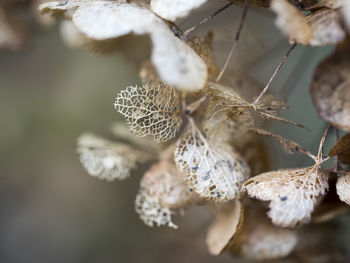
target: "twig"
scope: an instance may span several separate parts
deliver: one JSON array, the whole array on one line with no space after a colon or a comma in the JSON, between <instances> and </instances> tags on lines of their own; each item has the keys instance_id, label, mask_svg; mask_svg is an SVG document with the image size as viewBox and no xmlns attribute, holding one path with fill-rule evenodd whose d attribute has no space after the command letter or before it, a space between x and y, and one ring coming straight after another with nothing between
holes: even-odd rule
<instances>
[{"instance_id":1,"label":"twig","mask_svg":"<svg viewBox=\"0 0 350 263\"><path fill-rule=\"evenodd\" d=\"M187 40L190 34L200 26L204 23L212 19L217 15L233 4L232 1L221 8L217 10L212 14L207 17L201 21L197 25L193 26L185 31L182 37L183 40Z\"/></svg>"},{"instance_id":2,"label":"twig","mask_svg":"<svg viewBox=\"0 0 350 263\"><path fill-rule=\"evenodd\" d=\"M243 28L244 23L249 7L249 1L247 0L245 0L244 7L240 22L238 29L236 33L234 41L233 41L231 49L223 67L218 75L218 76L215 81L218 82L219 82L227 68L235 50L240 37L240 34Z\"/></svg>"},{"instance_id":3,"label":"twig","mask_svg":"<svg viewBox=\"0 0 350 263\"><path fill-rule=\"evenodd\" d=\"M285 56L283 58L279 65L278 65L270 79L263 90L260 94L252 104L253 107L255 107L260 101L263 96L267 91L272 81L275 77L279 71L280 69L283 65L287 58L295 47L296 47L297 44L295 43L293 43L290 48L287 52Z\"/></svg>"}]
</instances>

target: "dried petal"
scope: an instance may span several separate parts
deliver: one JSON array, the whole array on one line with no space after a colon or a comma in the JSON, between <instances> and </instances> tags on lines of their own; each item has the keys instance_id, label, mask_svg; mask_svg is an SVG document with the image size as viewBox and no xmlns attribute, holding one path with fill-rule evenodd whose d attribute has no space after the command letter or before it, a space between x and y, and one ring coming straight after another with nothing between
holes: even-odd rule
<instances>
[{"instance_id":1,"label":"dried petal","mask_svg":"<svg viewBox=\"0 0 350 263\"><path fill-rule=\"evenodd\" d=\"M342 14L344 19L347 26L348 32L350 32L350 1L348 0L344 0L342 11Z\"/></svg>"},{"instance_id":2,"label":"dried petal","mask_svg":"<svg viewBox=\"0 0 350 263\"><path fill-rule=\"evenodd\" d=\"M152 11L164 19L171 21L175 21L178 18L184 17L188 15L189 14L191 10L197 8L206 2L208 1L206 0L190 0L192 1L184 0L151 0L150 5Z\"/></svg>"},{"instance_id":3,"label":"dried petal","mask_svg":"<svg viewBox=\"0 0 350 263\"><path fill-rule=\"evenodd\" d=\"M249 233L247 239L242 245L240 249L241 254L246 258L252 260L273 260L286 257L293 251L297 243L297 236L295 232L285 229L281 229L269 224L257 223Z\"/></svg>"},{"instance_id":4,"label":"dried petal","mask_svg":"<svg viewBox=\"0 0 350 263\"><path fill-rule=\"evenodd\" d=\"M322 9L314 12L306 17L306 20L311 27L312 32L313 32L312 36L309 40L309 45L314 46L334 45L342 41L345 37L345 33L341 25L340 16L338 12L330 9Z\"/></svg>"},{"instance_id":5,"label":"dried petal","mask_svg":"<svg viewBox=\"0 0 350 263\"><path fill-rule=\"evenodd\" d=\"M189 125L186 130L177 142L175 153L175 161L179 169L187 175L190 185L201 197L223 201L235 199L239 194L239 189L244 180L249 176L249 169L241 156L227 145L211 143L207 141L199 130L195 129Z\"/></svg>"},{"instance_id":6,"label":"dried petal","mask_svg":"<svg viewBox=\"0 0 350 263\"><path fill-rule=\"evenodd\" d=\"M340 139L339 139L329 152L329 156L338 156L338 158L341 162L345 163L350 164L350 134L347 134Z\"/></svg>"},{"instance_id":7,"label":"dried petal","mask_svg":"<svg viewBox=\"0 0 350 263\"><path fill-rule=\"evenodd\" d=\"M337 193L341 201L345 202L346 204L350 205L350 173L346 173L348 174L339 177L337 181L336 186Z\"/></svg>"},{"instance_id":8,"label":"dried petal","mask_svg":"<svg viewBox=\"0 0 350 263\"><path fill-rule=\"evenodd\" d=\"M209 229L207 234L206 241L208 248L209 252L213 255L218 255L229 245L233 238L237 230L239 225L243 219L242 214L243 208L241 202L237 200L234 200L233 203L229 203L224 205L217 214L215 220Z\"/></svg>"},{"instance_id":9,"label":"dried petal","mask_svg":"<svg viewBox=\"0 0 350 263\"><path fill-rule=\"evenodd\" d=\"M294 6L286 0L272 0L271 4L271 8L277 15L276 24L279 29L287 36L298 43L305 45L309 44L309 40L312 35L312 30L302 13Z\"/></svg>"},{"instance_id":10,"label":"dried petal","mask_svg":"<svg viewBox=\"0 0 350 263\"><path fill-rule=\"evenodd\" d=\"M328 173L315 166L313 167L305 168L285 169L264 173L252 178L245 182L242 188L242 191L247 191L250 197L257 198L264 201L271 201L269 206L270 210L268 214L274 224L283 227L293 227L310 222L311 215L318 200L318 198L323 196L328 188Z\"/></svg>"},{"instance_id":11,"label":"dried petal","mask_svg":"<svg viewBox=\"0 0 350 263\"><path fill-rule=\"evenodd\" d=\"M101 1L103 0L90 3L82 6L76 10L73 16L73 21L79 30L85 34L90 38L98 40L102 40L119 37L123 35L134 33L135 34L150 34L153 44L152 61L156 68L161 79L169 84L182 89L192 89L190 90L201 89L204 85L207 78L207 70L206 66L202 60L187 44L177 37L173 33L166 23L156 16L151 11L133 4L120 4L117 2Z\"/></svg>"},{"instance_id":12,"label":"dried petal","mask_svg":"<svg viewBox=\"0 0 350 263\"><path fill-rule=\"evenodd\" d=\"M130 175L130 171L136 167L137 162L142 162L147 161L150 157L143 153L127 145L111 142L91 134L84 134L79 137L77 151L80 156L80 160L83 166L90 175L102 179L109 181L112 181L116 179L122 180L128 178Z\"/></svg>"},{"instance_id":13,"label":"dried petal","mask_svg":"<svg viewBox=\"0 0 350 263\"><path fill-rule=\"evenodd\" d=\"M114 104L116 110L122 114L125 117L131 131L137 135L140 136L152 135L157 142L164 142L175 137L179 130L182 122L181 116L178 114L179 106L179 99L175 91L170 86L160 85L155 85L149 86L146 85L138 87L129 87L119 93Z\"/></svg>"},{"instance_id":14,"label":"dried petal","mask_svg":"<svg viewBox=\"0 0 350 263\"><path fill-rule=\"evenodd\" d=\"M162 225L167 225L171 227L176 227L171 220L171 215L173 212L169 209L179 208L183 208L197 200L197 196L190 191L184 176L179 173L174 163L163 160L153 166L146 172L141 181L139 194L136 199L136 210L140 217L147 225L152 226L155 224L159 226Z\"/></svg>"},{"instance_id":15,"label":"dried petal","mask_svg":"<svg viewBox=\"0 0 350 263\"><path fill-rule=\"evenodd\" d=\"M66 45L71 48L76 48L81 46L87 42L87 40L85 36L76 29L75 25L71 21L67 20L60 22L60 33L63 40Z\"/></svg>"},{"instance_id":16,"label":"dried petal","mask_svg":"<svg viewBox=\"0 0 350 263\"><path fill-rule=\"evenodd\" d=\"M328 58L319 64L319 65L315 71L312 82L310 87L310 91L313 103L316 108L319 115L325 120L340 129L350 131L350 55L350 51L349 47L345 47L338 49Z\"/></svg>"}]
</instances>

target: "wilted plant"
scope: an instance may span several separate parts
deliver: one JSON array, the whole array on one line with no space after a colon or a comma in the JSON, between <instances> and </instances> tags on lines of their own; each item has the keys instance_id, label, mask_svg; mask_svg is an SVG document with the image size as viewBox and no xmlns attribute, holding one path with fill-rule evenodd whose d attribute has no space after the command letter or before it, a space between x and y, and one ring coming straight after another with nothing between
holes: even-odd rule
<instances>
[{"instance_id":1,"label":"wilted plant","mask_svg":"<svg viewBox=\"0 0 350 263\"><path fill-rule=\"evenodd\" d=\"M329 188L329 178L340 175L336 187L340 200L349 204L349 172L338 163L349 163L349 138L346 136L338 141L327 158L323 153L323 145L327 135L328 127L321 140L317 157L296 143L266 130L266 122L274 121L306 128L302 125L279 116L286 107L282 100L268 92L269 86L296 45L320 46L338 44L336 52L317 67L310 89L314 104L320 116L334 127L349 131L350 71L349 42L346 38L349 20L349 1L333 0L314 1L260 0L231 1L198 24L183 32L175 23L177 19L188 16L192 10L204 4L207 0L153 0L149 1L131 0L65 0L45 2L38 8L43 12L64 20L73 29L69 43L80 45L84 44L102 50L108 45L108 51L120 48L125 41L136 42L130 35L146 35L151 39L152 49L150 60L143 62L140 73L142 85L132 85L119 92L115 100L114 107L125 119L131 134L118 123L113 129L116 136L123 139L124 143L108 141L91 134L84 134L78 140L78 151L81 162L89 174L108 181L126 179L139 163L152 164L141 180L135 204L136 211L145 224L152 226L166 226L177 228L171 216L177 211L182 211L190 205L201 205L214 212L216 219L208 231L207 242L209 252L216 255L226 250L249 259L268 260L286 257L295 251L293 255L300 258L307 248L297 249L298 237L303 235L303 228L297 232L294 228L310 223L314 210L322 205L322 200ZM242 94L247 91L260 89L255 83L238 72L229 75L234 86L225 85L222 80L238 43L250 7L270 7L277 14L276 25L290 38L291 46L259 95L247 97ZM209 33L206 38L192 37L193 32L202 24L212 19L233 4L243 7L242 17L230 51L221 70L217 68L211 42L215 34ZM301 152L316 162L310 167L284 169L268 172L268 154L258 134L268 136L278 140L289 153ZM253 198L270 202L268 216L271 222L264 215L265 208L261 203L247 198L244 192ZM334 170L322 168L323 162L335 156Z\"/></svg>"}]
</instances>

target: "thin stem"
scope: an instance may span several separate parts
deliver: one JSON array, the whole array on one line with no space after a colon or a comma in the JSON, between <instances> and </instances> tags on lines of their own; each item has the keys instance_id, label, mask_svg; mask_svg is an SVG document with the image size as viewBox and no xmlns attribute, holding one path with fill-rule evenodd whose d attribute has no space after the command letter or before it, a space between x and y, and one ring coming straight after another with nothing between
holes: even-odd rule
<instances>
[{"instance_id":1,"label":"thin stem","mask_svg":"<svg viewBox=\"0 0 350 263\"><path fill-rule=\"evenodd\" d=\"M185 31L182 37L183 40L187 40L190 34L200 26L204 23L212 19L217 15L232 5L233 5L233 3L229 3L227 4L221 8L217 10L212 14L207 17L201 21L197 25L193 26Z\"/></svg>"},{"instance_id":2,"label":"thin stem","mask_svg":"<svg viewBox=\"0 0 350 263\"><path fill-rule=\"evenodd\" d=\"M319 148L317 156L317 158L320 164L324 162L330 158L331 157L323 158L323 149L324 143L328 133L328 131L330 127L330 126L329 124L324 132L320 142Z\"/></svg>"},{"instance_id":3,"label":"thin stem","mask_svg":"<svg viewBox=\"0 0 350 263\"><path fill-rule=\"evenodd\" d=\"M238 29L236 33L235 38L232 44L231 49L223 67L218 75L218 76L215 81L218 82L219 82L226 70L233 55L240 37L240 34L243 28L244 23L246 18L249 7L249 1L247 0L245 0L244 7L240 22Z\"/></svg>"},{"instance_id":4,"label":"thin stem","mask_svg":"<svg viewBox=\"0 0 350 263\"><path fill-rule=\"evenodd\" d=\"M196 101L195 101L187 106L185 109L185 114L188 115L192 114L194 111L198 109L201 105L207 98L208 97L204 96L202 97Z\"/></svg>"},{"instance_id":5,"label":"thin stem","mask_svg":"<svg viewBox=\"0 0 350 263\"><path fill-rule=\"evenodd\" d=\"M339 160L337 154L335 157L334 155L333 170L335 172L337 172L339 169ZM338 141L340 136L339 135L339 129L338 129L334 126L333 126L335 133L335 145Z\"/></svg>"},{"instance_id":6,"label":"thin stem","mask_svg":"<svg viewBox=\"0 0 350 263\"><path fill-rule=\"evenodd\" d=\"M267 91L272 81L275 77L279 71L280 69L283 65L287 58L295 47L296 47L297 44L295 43L293 43L290 48L287 52L285 56L283 58L279 65L278 65L270 79L263 90L260 94L252 104L253 107L255 107L260 101L263 96Z\"/></svg>"}]
</instances>

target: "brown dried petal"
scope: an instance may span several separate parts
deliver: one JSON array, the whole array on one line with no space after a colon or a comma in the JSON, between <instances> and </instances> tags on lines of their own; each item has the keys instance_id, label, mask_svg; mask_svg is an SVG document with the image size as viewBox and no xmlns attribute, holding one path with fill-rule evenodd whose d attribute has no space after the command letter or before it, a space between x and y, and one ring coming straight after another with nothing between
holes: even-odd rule
<instances>
[{"instance_id":1,"label":"brown dried petal","mask_svg":"<svg viewBox=\"0 0 350 263\"><path fill-rule=\"evenodd\" d=\"M337 141L330 151L329 156L338 156L338 158L341 162L349 164L350 162L350 134L347 134Z\"/></svg>"},{"instance_id":2,"label":"brown dried petal","mask_svg":"<svg viewBox=\"0 0 350 263\"><path fill-rule=\"evenodd\" d=\"M239 226L243 219L242 215L243 209L241 202L236 199L233 203L229 203L224 205L217 214L215 220L209 229L207 234L206 241L208 248L209 252L213 255L218 255L228 246L229 246Z\"/></svg>"}]
</instances>

